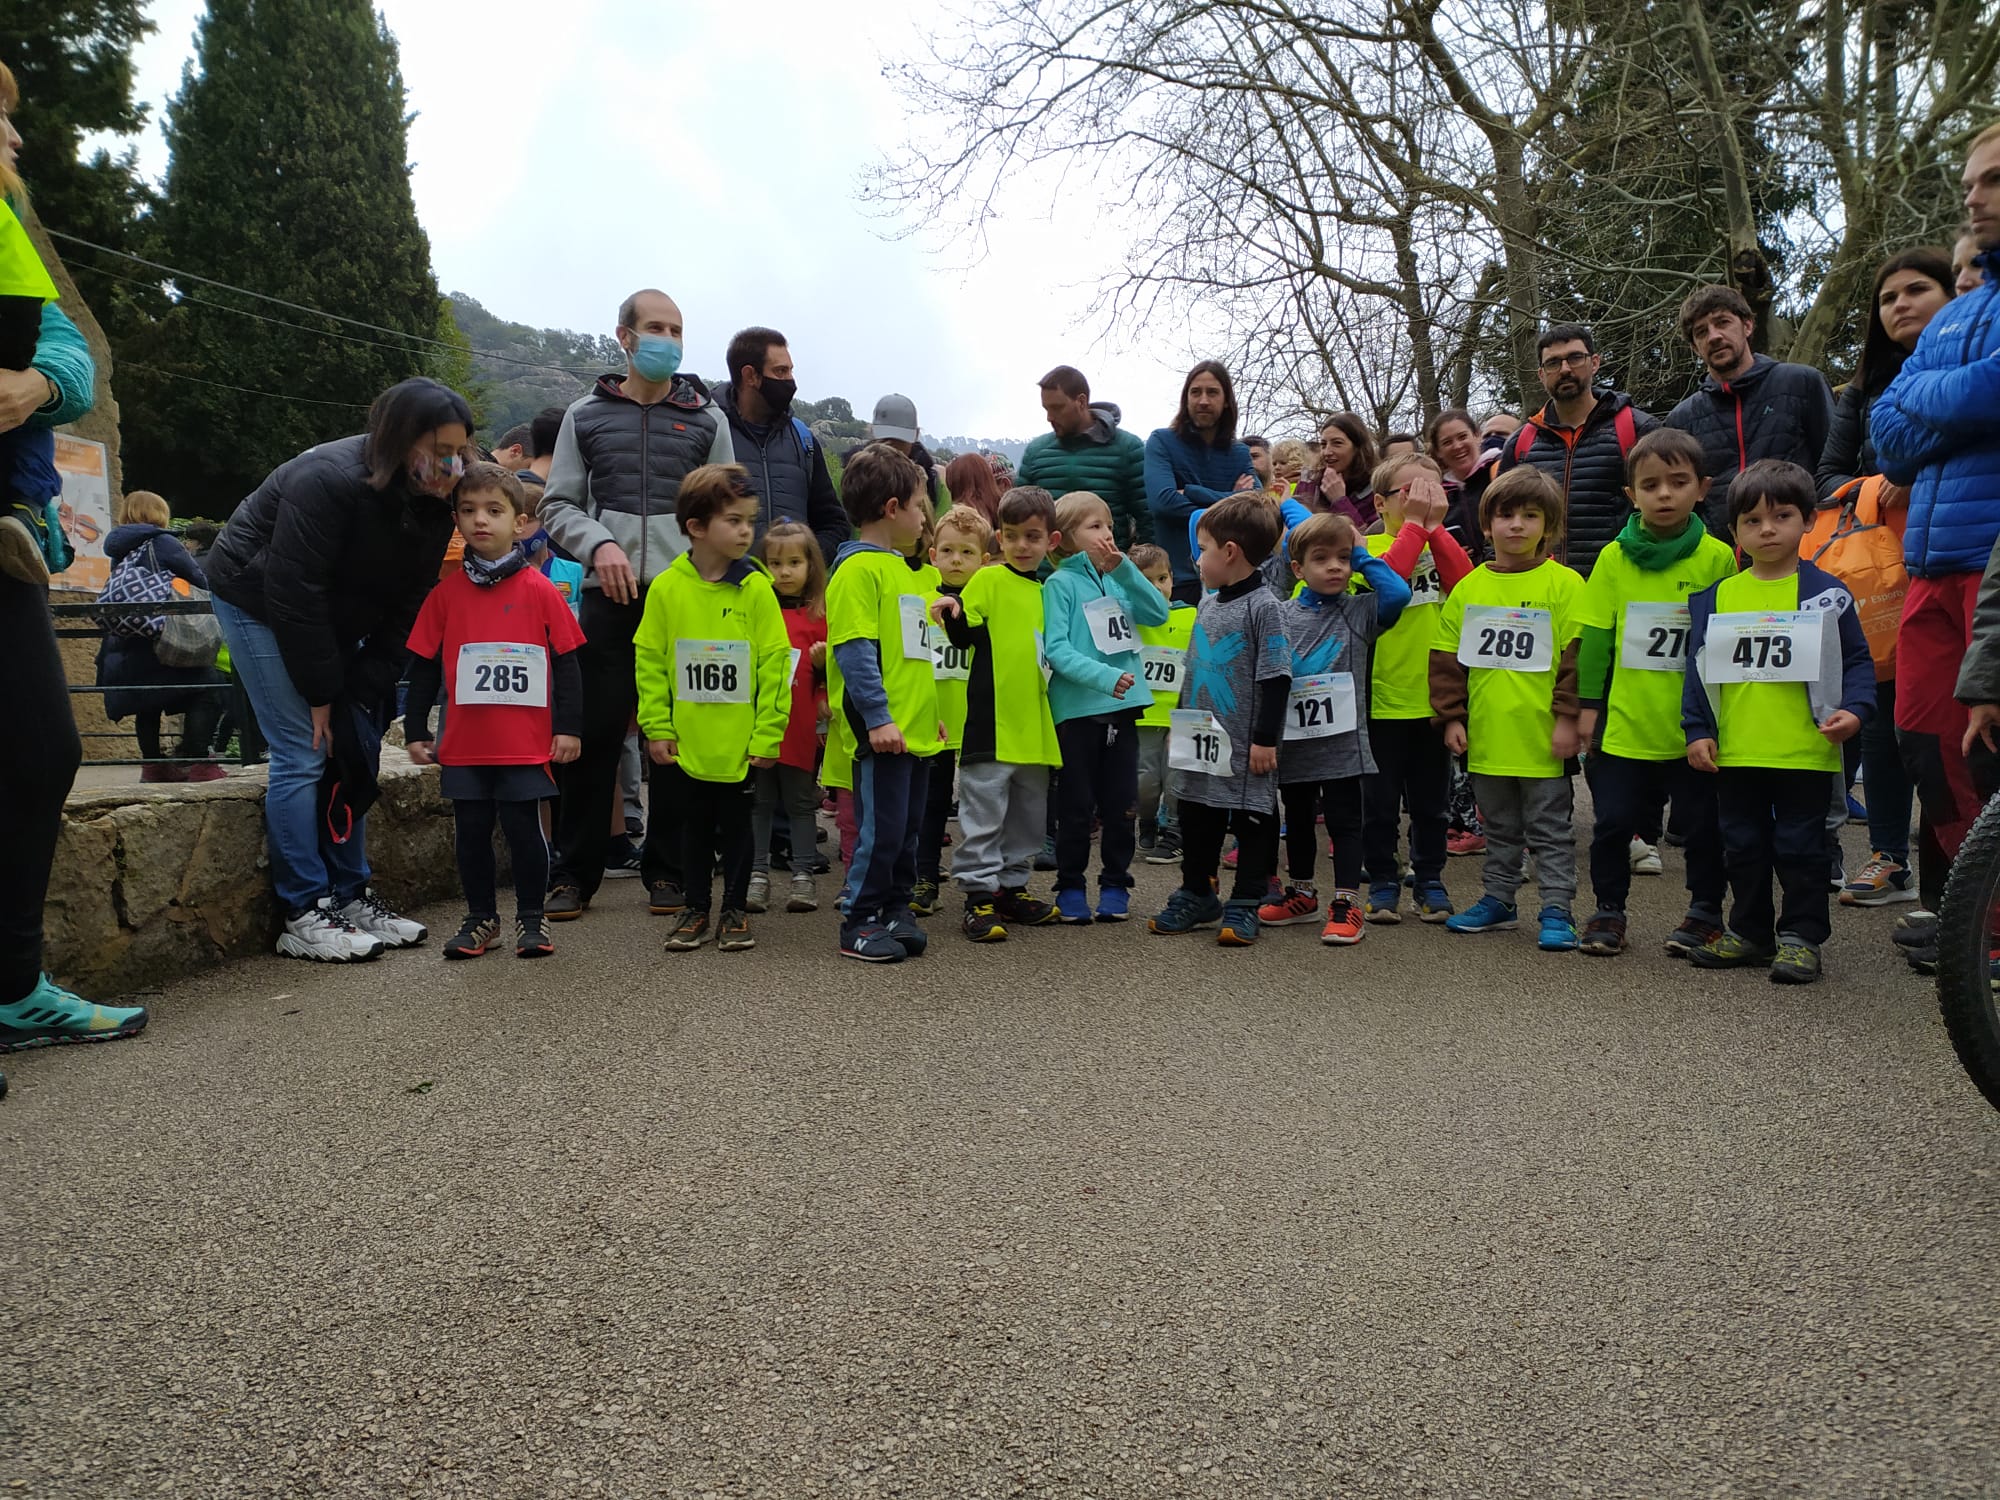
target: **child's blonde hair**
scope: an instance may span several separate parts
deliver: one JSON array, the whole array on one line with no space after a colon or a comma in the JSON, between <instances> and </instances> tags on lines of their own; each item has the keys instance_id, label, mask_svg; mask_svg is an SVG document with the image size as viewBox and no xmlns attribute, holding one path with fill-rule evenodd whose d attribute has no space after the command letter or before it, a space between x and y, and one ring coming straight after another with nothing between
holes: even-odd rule
<instances>
[{"instance_id":1,"label":"child's blonde hair","mask_svg":"<svg viewBox=\"0 0 2000 1500\"><path fill-rule=\"evenodd\" d=\"M1281 468L1290 470L1294 479L1304 472L1307 462L1307 446L1299 439L1285 439L1280 441L1271 449L1270 462L1274 477Z\"/></svg>"},{"instance_id":2,"label":"child's blonde hair","mask_svg":"<svg viewBox=\"0 0 2000 1500\"><path fill-rule=\"evenodd\" d=\"M154 492L141 490L128 492L118 510L118 518L121 524L148 524L161 527L170 526L172 519L171 509L165 498Z\"/></svg>"},{"instance_id":3,"label":"child's blonde hair","mask_svg":"<svg viewBox=\"0 0 2000 1500\"><path fill-rule=\"evenodd\" d=\"M1113 520L1109 504L1100 496L1090 491L1072 491L1064 495L1056 502L1054 529L1061 534L1059 549L1066 557L1080 550L1080 545L1071 543L1075 532L1091 519L1100 517L1109 525Z\"/></svg>"},{"instance_id":4,"label":"child's blonde hair","mask_svg":"<svg viewBox=\"0 0 2000 1500\"><path fill-rule=\"evenodd\" d=\"M1171 560L1164 549L1153 543L1140 543L1132 547L1127 554L1131 562L1143 573L1150 573L1157 568L1171 568Z\"/></svg>"},{"instance_id":5,"label":"child's blonde hair","mask_svg":"<svg viewBox=\"0 0 2000 1500\"><path fill-rule=\"evenodd\" d=\"M768 568L773 547L784 545L798 545L803 552L807 566L807 582L802 601L803 607L810 616L818 617L824 615L824 602L827 580L827 568L823 553L814 531L800 522L787 520L773 524L754 550Z\"/></svg>"},{"instance_id":6,"label":"child's blonde hair","mask_svg":"<svg viewBox=\"0 0 2000 1500\"><path fill-rule=\"evenodd\" d=\"M970 505L955 504L935 523L933 546L941 545L943 536L947 531L963 535L975 543L982 555L989 551L993 536L993 527L982 513Z\"/></svg>"},{"instance_id":7,"label":"child's blonde hair","mask_svg":"<svg viewBox=\"0 0 2000 1500\"><path fill-rule=\"evenodd\" d=\"M1289 560L1295 569L1302 567L1314 547L1330 547L1350 551L1360 544L1359 535L1351 520L1345 515L1334 513L1319 513L1297 524L1292 530L1287 541Z\"/></svg>"},{"instance_id":8,"label":"child's blonde hair","mask_svg":"<svg viewBox=\"0 0 2000 1500\"><path fill-rule=\"evenodd\" d=\"M1444 472L1435 461L1423 454L1400 454L1385 459L1374 468L1370 481L1373 493L1379 497L1392 493L1397 487L1397 481L1404 472L1412 468L1425 469L1442 482Z\"/></svg>"}]
</instances>

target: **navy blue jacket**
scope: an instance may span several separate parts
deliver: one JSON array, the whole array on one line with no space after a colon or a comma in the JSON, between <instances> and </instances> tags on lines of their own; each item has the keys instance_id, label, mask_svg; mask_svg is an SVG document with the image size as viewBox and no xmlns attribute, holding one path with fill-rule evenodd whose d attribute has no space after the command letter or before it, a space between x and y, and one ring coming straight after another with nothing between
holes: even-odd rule
<instances>
[{"instance_id":1,"label":"navy blue jacket","mask_svg":"<svg viewBox=\"0 0 2000 1500\"><path fill-rule=\"evenodd\" d=\"M1193 583L1199 579L1189 547L1189 517L1231 494L1240 476L1255 476L1247 446L1237 441L1225 450L1185 440L1170 427L1155 430L1145 442L1145 481L1155 525L1155 541L1167 552L1176 584Z\"/></svg>"},{"instance_id":2,"label":"navy blue jacket","mask_svg":"<svg viewBox=\"0 0 2000 1500\"><path fill-rule=\"evenodd\" d=\"M1798 576L1801 611L1834 611L1837 623L1838 661L1823 645L1820 680L1807 688L1815 721L1823 723L1834 711L1844 709L1866 722L1874 713L1877 701L1874 663L1851 593L1839 579L1809 562L1800 561ZM1716 712L1701 671L1707 628L1716 611L1718 583L1691 597L1689 604L1691 618L1683 696L1683 726L1687 742L1719 738Z\"/></svg>"}]
</instances>

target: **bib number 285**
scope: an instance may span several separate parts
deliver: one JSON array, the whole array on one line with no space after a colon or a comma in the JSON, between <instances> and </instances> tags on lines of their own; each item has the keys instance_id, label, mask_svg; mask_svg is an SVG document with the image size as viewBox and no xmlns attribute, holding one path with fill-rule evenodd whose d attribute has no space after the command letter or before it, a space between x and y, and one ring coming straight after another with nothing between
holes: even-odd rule
<instances>
[{"instance_id":1,"label":"bib number 285","mask_svg":"<svg viewBox=\"0 0 2000 1500\"><path fill-rule=\"evenodd\" d=\"M527 666L518 664L473 662L473 691L477 693L525 697L531 689L531 678Z\"/></svg>"}]
</instances>

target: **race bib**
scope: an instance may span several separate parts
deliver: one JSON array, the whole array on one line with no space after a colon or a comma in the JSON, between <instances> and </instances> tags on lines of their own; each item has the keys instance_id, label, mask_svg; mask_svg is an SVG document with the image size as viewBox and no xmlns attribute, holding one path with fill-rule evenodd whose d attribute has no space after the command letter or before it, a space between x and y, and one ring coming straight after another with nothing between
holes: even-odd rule
<instances>
[{"instance_id":1,"label":"race bib","mask_svg":"<svg viewBox=\"0 0 2000 1500\"><path fill-rule=\"evenodd\" d=\"M932 660L932 636L927 603L920 595L900 595L899 602L903 656L912 660Z\"/></svg>"},{"instance_id":2,"label":"race bib","mask_svg":"<svg viewBox=\"0 0 2000 1500\"><path fill-rule=\"evenodd\" d=\"M1554 643L1552 614L1547 610L1527 608L1521 609L1492 606L1470 606L1465 612L1457 658L1466 667L1534 673L1550 672L1554 665Z\"/></svg>"},{"instance_id":3,"label":"race bib","mask_svg":"<svg viewBox=\"0 0 2000 1500\"><path fill-rule=\"evenodd\" d=\"M1441 603L1445 597L1435 563L1430 553L1427 549L1420 558L1409 580L1412 592L1410 604L1406 608Z\"/></svg>"},{"instance_id":4,"label":"race bib","mask_svg":"<svg viewBox=\"0 0 2000 1500\"><path fill-rule=\"evenodd\" d=\"M1210 711L1196 709L1176 709L1171 712L1168 745L1170 768L1218 776L1233 776L1233 747L1227 731Z\"/></svg>"},{"instance_id":5,"label":"race bib","mask_svg":"<svg viewBox=\"0 0 2000 1500\"><path fill-rule=\"evenodd\" d=\"M800 648L793 647L788 651L787 680L795 682L800 661L803 653Z\"/></svg>"},{"instance_id":6,"label":"race bib","mask_svg":"<svg viewBox=\"0 0 2000 1500\"><path fill-rule=\"evenodd\" d=\"M969 663L973 648L962 648L953 645L940 631L934 638L934 679L938 681L969 681Z\"/></svg>"},{"instance_id":7,"label":"race bib","mask_svg":"<svg viewBox=\"0 0 2000 1500\"><path fill-rule=\"evenodd\" d=\"M1178 700L1186 675L1185 652L1166 647L1144 647L1142 653L1144 682L1152 692L1156 702L1173 702Z\"/></svg>"},{"instance_id":8,"label":"race bib","mask_svg":"<svg viewBox=\"0 0 2000 1500\"><path fill-rule=\"evenodd\" d=\"M1649 602L1631 602L1626 609L1619 664L1622 669L1679 673L1685 671L1690 617L1689 607L1681 604Z\"/></svg>"},{"instance_id":9,"label":"race bib","mask_svg":"<svg viewBox=\"0 0 2000 1500\"><path fill-rule=\"evenodd\" d=\"M476 705L546 708L549 704L549 679L546 649L539 645L504 643L465 643L459 649L452 702L459 705Z\"/></svg>"},{"instance_id":10,"label":"race bib","mask_svg":"<svg viewBox=\"0 0 2000 1500\"><path fill-rule=\"evenodd\" d=\"M701 640L679 639L674 642L676 669L676 697L684 703L745 704L751 702L752 690L750 644L741 640Z\"/></svg>"},{"instance_id":11,"label":"race bib","mask_svg":"<svg viewBox=\"0 0 2000 1500\"><path fill-rule=\"evenodd\" d=\"M1053 672L1046 653L1044 632L1036 629L1034 636L1038 666L1045 688L1052 678Z\"/></svg>"},{"instance_id":12,"label":"race bib","mask_svg":"<svg viewBox=\"0 0 2000 1500\"><path fill-rule=\"evenodd\" d=\"M1132 621L1119 600L1108 595L1089 600L1083 611L1093 642L1098 651L1107 656L1132 652L1138 645L1136 631Z\"/></svg>"},{"instance_id":13,"label":"race bib","mask_svg":"<svg viewBox=\"0 0 2000 1500\"><path fill-rule=\"evenodd\" d=\"M1358 721L1356 690L1352 674L1343 672L1305 675L1293 679L1283 738L1288 741L1321 739L1355 731Z\"/></svg>"},{"instance_id":14,"label":"race bib","mask_svg":"<svg viewBox=\"0 0 2000 1500\"><path fill-rule=\"evenodd\" d=\"M1706 644L1705 679L1712 684L1763 682L1813 683L1819 679L1823 634L1822 613L1817 611L1719 613L1711 618Z\"/></svg>"}]
</instances>

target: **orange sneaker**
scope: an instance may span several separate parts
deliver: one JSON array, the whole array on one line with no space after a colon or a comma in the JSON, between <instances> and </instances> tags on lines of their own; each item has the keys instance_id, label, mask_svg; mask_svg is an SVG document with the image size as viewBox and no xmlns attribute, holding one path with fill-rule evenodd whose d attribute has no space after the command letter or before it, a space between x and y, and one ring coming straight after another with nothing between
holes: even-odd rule
<instances>
[{"instance_id":1,"label":"orange sneaker","mask_svg":"<svg viewBox=\"0 0 2000 1500\"><path fill-rule=\"evenodd\" d=\"M1366 930L1357 892L1337 890L1331 902L1327 921L1322 930L1321 941L1325 945L1346 946L1357 944L1363 940Z\"/></svg>"},{"instance_id":2,"label":"orange sneaker","mask_svg":"<svg viewBox=\"0 0 2000 1500\"><path fill-rule=\"evenodd\" d=\"M1258 909L1259 922L1265 926L1283 926L1310 922L1318 918L1319 906L1316 894L1286 887L1280 897L1268 901Z\"/></svg>"}]
</instances>

